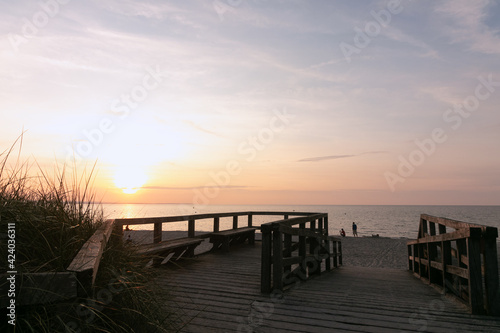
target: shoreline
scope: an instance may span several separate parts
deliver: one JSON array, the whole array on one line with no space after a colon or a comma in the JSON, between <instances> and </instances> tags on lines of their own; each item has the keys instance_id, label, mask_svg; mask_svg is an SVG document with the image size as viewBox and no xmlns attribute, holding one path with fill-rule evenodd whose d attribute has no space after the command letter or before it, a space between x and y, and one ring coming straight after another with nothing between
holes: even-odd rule
<instances>
[{"instance_id":1,"label":"shoreline","mask_svg":"<svg viewBox=\"0 0 500 333\"><path fill-rule=\"evenodd\" d=\"M343 266L350 266L401 269L408 270L407 246L406 244L409 238L401 237L397 238L389 237L384 237L362 236L358 237L348 236L344 237L338 236L342 241ZM153 231L149 230L132 230L128 231L124 231L124 242L130 236L131 241L138 244L145 244L153 242ZM162 240L166 240L187 237L187 231L162 231ZM195 255L200 255L209 252L212 246L207 237L195 250ZM497 238L497 252L499 271L500 273L500 238ZM261 234L256 232L256 240L261 242ZM195 232L196 236L197 235L209 232Z\"/></svg>"},{"instance_id":2,"label":"shoreline","mask_svg":"<svg viewBox=\"0 0 500 333\"><path fill-rule=\"evenodd\" d=\"M406 246L407 238L371 237L372 236L360 237L347 236L342 238L342 242L343 262L345 266L354 266L371 267L386 268L407 269L407 250ZM124 231L124 241L130 237L131 241L138 244L145 244L153 242L153 232L149 230L133 230L129 231ZM187 231L162 231L162 241L173 239L187 237ZM208 252L213 247L207 238L195 250L195 255L199 255ZM256 240L261 241L261 233L256 233ZM203 232L195 234L202 234Z\"/></svg>"}]
</instances>

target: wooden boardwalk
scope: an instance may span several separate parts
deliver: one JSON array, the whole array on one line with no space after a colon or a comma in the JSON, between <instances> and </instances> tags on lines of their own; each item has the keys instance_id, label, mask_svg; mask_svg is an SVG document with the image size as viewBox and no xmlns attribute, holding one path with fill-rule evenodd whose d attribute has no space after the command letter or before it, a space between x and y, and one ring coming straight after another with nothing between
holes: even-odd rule
<instances>
[{"instance_id":1,"label":"wooden boardwalk","mask_svg":"<svg viewBox=\"0 0 500 333\"><path fill-rule=\"evenodd\" d=\"M500 317L471 316L465 307L441 295L434 289L415 278L409 271L345 266L323 274L308 281L294 285L282 295L264 295L260 293L261 242L257 242L254 246L244 245L233 249L228 253L211 253L180 262L178 267L170 264L160 268L161 276L157 282L169 290L172 298L167 306L175 315L172 319L179 332L319 332L500 332Z\"/></svg>"}]
</instances>

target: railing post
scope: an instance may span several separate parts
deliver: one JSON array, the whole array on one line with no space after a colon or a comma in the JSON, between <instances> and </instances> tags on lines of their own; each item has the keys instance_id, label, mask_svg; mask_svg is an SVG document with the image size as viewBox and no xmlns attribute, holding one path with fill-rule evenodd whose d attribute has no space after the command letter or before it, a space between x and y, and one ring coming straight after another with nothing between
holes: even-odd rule
<instances>
[{"instance_id":1,"label":"railing post","mask_svg":"<svg viewBox=\"0 0 500 333\"><path fill-rule=\"evenodd\" d=\"M154 230L153 239L153 243L160 243L162 239L162 223L154 223Z\"/></svg>"},{"instance_id":2,"label":"railing post","mask_svg":"<svg viewBox=\"0 0 500 333\"><path fill-rule=\"evenodd\" d=\"M412 255L412 245L407 245L408 264L409 270L413 272L413 263L414 255ZM409 258L412 257L412 259Z\"/></svg>"},{"instance_id":3,"label":"railing post","mask_svg":"<svg viewBox=\"0 0 500 333\"><path fill-rule=\"evenodd\" d=\"M215 232L219 232L220 224L220 217L214 217L214 224L213 231Z\"/></svg>"},{"instance_id":4,"label":"railing post","mask_svg":"<svg viewBox=\"0 0 500 333\"><path fill-rule=\"evenodd\" d=\"M189 218L188 225L188 237L193 238L195 235L195 219L193 218Z\"/></svg>"},{"instance_id":5,"label":"railing post","mask_svg":"<svg viewBox=\"0 0 500 333\"><path fill-rule=\"evenodd\" d=\"M283 291L283 245L282 234L279 229L279 225L275 225L277 226L273 226L272 238L273 248L272 252L273 272L273 288L278 290Z\"/></svg>"},{"instance_id":6,"label":"railing post","mask_svg":"<svg viewBox=\"0 0 500 333\"><path fill-rule=\"evenodd\" d=\"M252 227L253 225L253 216L254 215L250 214L248 216L248 227Z\"/></svg>"},{"instance_id":7,"label":"railing post","mask_svg":"<svg viewBox=\"0 0 500 333\"><path fill-rule=\"evenodd\" d=\"M238 215L234 215L233 218L233 229L237 229L238 227Z\"/></svg>"},{"instance_id":8,"label":"railing post","mask_svg":"<svg viewBox=\"0 0 500 333\"><path fill-rule=\"evenodd\" d=\"M292 253L291 249L292 245L292 235L290 234L286 234L285 232L284 237L284 245L283 256L286 257L284 258L291 257ZM290 265L283 267L284 271L284 275L287 276L291 271L291 267Z\"/></svg>"},{"instance_id":9,"label":"railing post","mask_svg":"<svg viewBox=\"0 0 500 333\"><path fill-rule=\"evenodd\" d=\"M338 243L337 241L338 248L338 252L339 260L338 258L339 264L341 267L343 263L342 262L342 243L340 240Z\"/></svg>"},{"instance_id":10,"label":"railing post","mask_svg":"<svg viewBox=\"0 0 500 333\"><path fill-rule=\"evenodd\" d=\"M271 285L272 271L272 263L271 259L272 255L272 238L271 229L269 226L263 225L261 230L262 236L262 241L261 264L261 293L270 293L272 289Z\"/></svg>"},{"instance_id":11,"label":"railing post","mask_svg":"<svg viewBox=\"0 0 500 333\"><path fill-rule=\"evenodd\" d=\"M494 231L490 231L486 230L486 233L491 233L491 235L486 234L484 241L484 249L485 281L487 308L488 314L495 315L500 315L500 296L499 283L497 253L497 247L496 240L498 232L496 227Z\"/></svg>"},{"instance_id":12,"label":"railing post","mask_svg":"<svg viewBox=\"0 0 500 333\"><path fill-rule=\"evenodd\" d=\"M481 259L480 238L473 236L472 231L478 228L471 228L471 237L467 238L467 243L468 271L468 279L469 301L470 306L473 314L480 314L484 312L483 293L481 270Z\"/></svg>"},{"instance_id":13,"label":"railing post","mask_svg":"<svg viewBox=\"0 0 500 333\"><path fill-rule=\"evenodd\" d=\"M442 253L442 263L443 267L442 274L443 287L443 291L446 295L446 290L447 282L446 284L448 274L447 273L447 265L452 264L451 243L451 241L443 241L441 246L443 247L441 249Z\"/></svg>"}]
</instances>

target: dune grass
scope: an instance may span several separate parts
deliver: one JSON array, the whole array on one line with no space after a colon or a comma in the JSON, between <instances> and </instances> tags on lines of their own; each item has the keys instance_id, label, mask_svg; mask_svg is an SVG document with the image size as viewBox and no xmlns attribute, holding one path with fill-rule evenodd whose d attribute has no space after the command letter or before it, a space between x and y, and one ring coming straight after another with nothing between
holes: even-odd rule
<instances>
[{"instance_id":1,"label":"dune grass","mask_svg":"<svg viewBox=\"0 0 500 333\"><path fill-rule=\"evenodd\" d=\"M18 274L49 272L64 272L82 246L104 221L102 208L96 201L95 195L92 190L92 184L96 170L95 164L90 168L90 172L77 173L75 166L70 173L67 166L55 166L53 174L49 174L35 162L21 161L19 157L14 162L12 157L16 149L22 150L22 135L11 148L0 154L0 267L7 267L7 225L15 222L16 236L16 259L15 263ZM119 241L105 250L102 258L96 283L92 293L85 298L77 298L55 303L25 306L18 306L15 332L132 332L136 331L159 332L171 332L176 330L172 327L173 314L164 307L169 295L154 284L154 272L142 267L134 251ZM2 327L7 322L4 318L0 323L0 332Z\"/></svg>"}]
</instances>

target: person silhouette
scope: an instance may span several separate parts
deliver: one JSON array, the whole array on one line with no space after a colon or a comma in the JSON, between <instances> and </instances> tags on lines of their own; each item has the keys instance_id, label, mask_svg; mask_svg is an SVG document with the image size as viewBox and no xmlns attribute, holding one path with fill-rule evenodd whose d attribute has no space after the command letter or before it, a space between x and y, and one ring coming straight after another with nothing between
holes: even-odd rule
<instances>
[{"instance_id":1,"label":"person silhouette","mask_svg":"<svg viewBox=\"0 0 500 333\"><path fill-rule=\"evenodd\" d=\"M357 228L357 226L355 222L354 221L352 227L353 235L354 237L358 237Z\"/></svg>"}]
</instances>

